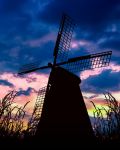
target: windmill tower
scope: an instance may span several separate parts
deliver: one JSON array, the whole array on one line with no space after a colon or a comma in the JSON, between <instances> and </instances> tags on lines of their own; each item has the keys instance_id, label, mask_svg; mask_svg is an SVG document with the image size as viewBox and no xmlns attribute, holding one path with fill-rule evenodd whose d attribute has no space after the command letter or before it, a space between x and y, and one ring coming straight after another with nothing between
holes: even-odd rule
<instances>
[{"instance_id":1,"label":"windmill tower","mask_svg":"<svg viewBox=\"0 0 120 150\"><path fill-rule=\"evenodd\" d=\"M93 132L89 117L87 111L79 85L82 81L73 73L84 70L108 66L109 64L112 52L108 51L100 53L92 54L85 56L77 57L68 59L68 53L70 46L70 42L71 42L74 25L73 20L68 16L64 14L61 21L55 46L53 55L54 59L53 64L48 62L48 65L39 67L36 63L31 64L22 66L17 74L21 75L32 72L38 70L44 69L51 68L51 72L49 78L48 84L46 89L44 101L43 108L39 110L41 107L39 101L37 101L39 116L41 112L40 121L36 120L37 126L36 137L41 137L44 139L53 137L55 139L63 139L63 138L71 140L76 137L83 140L92 139L93 137Z\"/></svg>"}]
</instances>

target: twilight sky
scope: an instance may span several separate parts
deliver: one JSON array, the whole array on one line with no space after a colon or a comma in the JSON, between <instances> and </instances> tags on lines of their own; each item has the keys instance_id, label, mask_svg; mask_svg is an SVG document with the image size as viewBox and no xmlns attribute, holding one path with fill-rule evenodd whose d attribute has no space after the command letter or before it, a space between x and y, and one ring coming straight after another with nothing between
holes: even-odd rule
<instances>
[{"instance_id":1,"label":"twilight sky","mask_svg":"<svg viewBox=\"0 0 120 150\"><path fill-rule=\"evenodd\" d=\"M48 62L53 60L53 51L57 35L59 24L61 18L62 12L66 13L74 19L77 25L73 35L69 57L80 56L87 54L89 54L111 50L113 51L112 58L111 62L109 67L91 70L84 71L78 74L82 80L81 87L90 115L91 113L92 107L89 100L92 100L98 104L104 104L104 98L103 93L110 91L117 100L120 100L120 56L120 0L0 0L0 68L0 99L9 91L13 89L21 91L19 95L16 100L16 104L23 105L26 101L30 100L30 103L28 107L28 111L32 110L37 95L36 92L42 87L46 86L49 74L47 70L43 72L38 71L22 77L16 75L19 68L22 64L30 63L35 61L39 61L40 65L46 65Z\"/></svg>"}]
</instances>

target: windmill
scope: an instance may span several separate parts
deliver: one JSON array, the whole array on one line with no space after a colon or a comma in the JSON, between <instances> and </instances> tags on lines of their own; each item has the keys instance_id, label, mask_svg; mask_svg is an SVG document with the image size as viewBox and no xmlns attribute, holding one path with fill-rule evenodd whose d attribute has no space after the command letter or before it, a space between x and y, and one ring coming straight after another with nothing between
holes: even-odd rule
<instances>
[{"instance_id":1,"label":"windmill","mask_svg":"<svg viewBox=\"0 0 120 150\"><path fill-rule=\"evenodd\" d=\"M38 98L35 105L36 107L36 112L34 113L36 118L35 125L38 123L36 134L37 137L41 136L44 138L48 137L50 140L51 135L55 137L70 137L72 140L72 137L78 136L82 138L90 138L93 136L93 132L89 117L87 111L82 95L79 85L81 81L74 73L85 70L90 69L98 68L108 66L111 58L112 51L108 51L89 55L72 58L68 58L68 54L72 37L73 31L75 25L72 20L67 14L63 14L60 25L55 46L53 55L54 59L53 63L49 63L45 66L40 66L36 63L28 64L21 67L18 73L19 75L23 75L27 73L31 73L31 72L44 69L51 68L51 71L47 87L39 91ZM41 103L40 96L43 92L44 98L44 105L43 102L43 96ZM42 108L40 107L42 102ZM30 121L33 123L33 120ZM41 113L41 117L39 117Z\"/></svg>"}]
</instances>

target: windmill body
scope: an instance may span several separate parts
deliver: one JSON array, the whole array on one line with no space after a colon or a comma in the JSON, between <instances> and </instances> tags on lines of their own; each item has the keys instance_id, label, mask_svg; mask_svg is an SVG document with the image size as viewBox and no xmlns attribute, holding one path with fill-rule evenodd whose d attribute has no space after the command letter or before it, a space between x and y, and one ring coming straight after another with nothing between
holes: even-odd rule
<instances>
[{"instance_id":1,"label":"windmill body","mask_svg":"<svg viewBox=\"0 0 120 150\"><path fill-rule=\"evenodd\" d=\"M72 141L76 137L82 140L93 139L94 135L90 121L87 111L79 85L81 81L74 73L78 71L108 66L110 61L110 59L112 52L110 51L84 56L73 58L68 59L67 57L70 46L74 24L72 19L66 15L63 15L60 26L54 51L54 55L53 53L54 59L53 64L48 62L48 65L40 67L35 63L27 65L21 66L19 73L20 75L32 72L38 70L42 69L51 68L51 72L50 74L46 92L43 107L35 136L39 139L40 137L44 139L53 137L54 139L62 137L60 139L66 138L70 138Z\"/></svg>"},{"instance_id":2,"label":"windmill body","mask_svg":"<svg viewBox=\"0 0 120 150\"><path fill-rule=\"evenodd\" d=\"M79 85L81 81L80 80L77 76L60 67L55 67L52 71L50 75L48 87L48 91L46 93L41 117L36 134L37 137L47 139L56 139L60 140L67 139L72 140L78 138L76 139L86 140L90 139L92 140L94 136L92 128L87 111L82 95Z\"/></svg>"}]
</instances>

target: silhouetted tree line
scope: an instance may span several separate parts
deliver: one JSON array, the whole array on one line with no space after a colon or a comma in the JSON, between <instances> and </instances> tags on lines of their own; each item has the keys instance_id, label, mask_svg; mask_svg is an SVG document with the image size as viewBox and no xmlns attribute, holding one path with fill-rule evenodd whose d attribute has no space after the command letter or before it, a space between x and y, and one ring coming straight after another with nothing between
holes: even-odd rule
<instances>
[{"instance_id":1,"label":"silhouetted tree line","mask_svg":"<svg viewBox=\"0 0 120 150\"><path fill-rule=\"evenodd\" d=\"M32 126L30 123L31 122L31 118L28 122L27 127L24 126L24 119L26 115L26 113L25 109L27 105L30 102L28 102L22 107L15 105L15 101L14 100L18 93L19 92L13 91L12 91L5 96L5 97L0 100L0 139L12 139L23 140L27 137L35 136L33 134L34 129L32 131ZM106 93L105 96L105 101L108 108L102 107L101 108L97 107L92 101L94 108L94 112L93 110L94 118L93 129L96 137L100 142L113 141L117 140L118 142L120 139L120 105L118 101L109 93ZM33 110L33 114L34 113L35 110ZM32 118L33 115L30 117ZM33 119L32 119L33 121L35 120ZM31 123L34 124L34 122ZM34 128L35 128L34 126L33 127Z\"/></svg>"}]
</instances>

